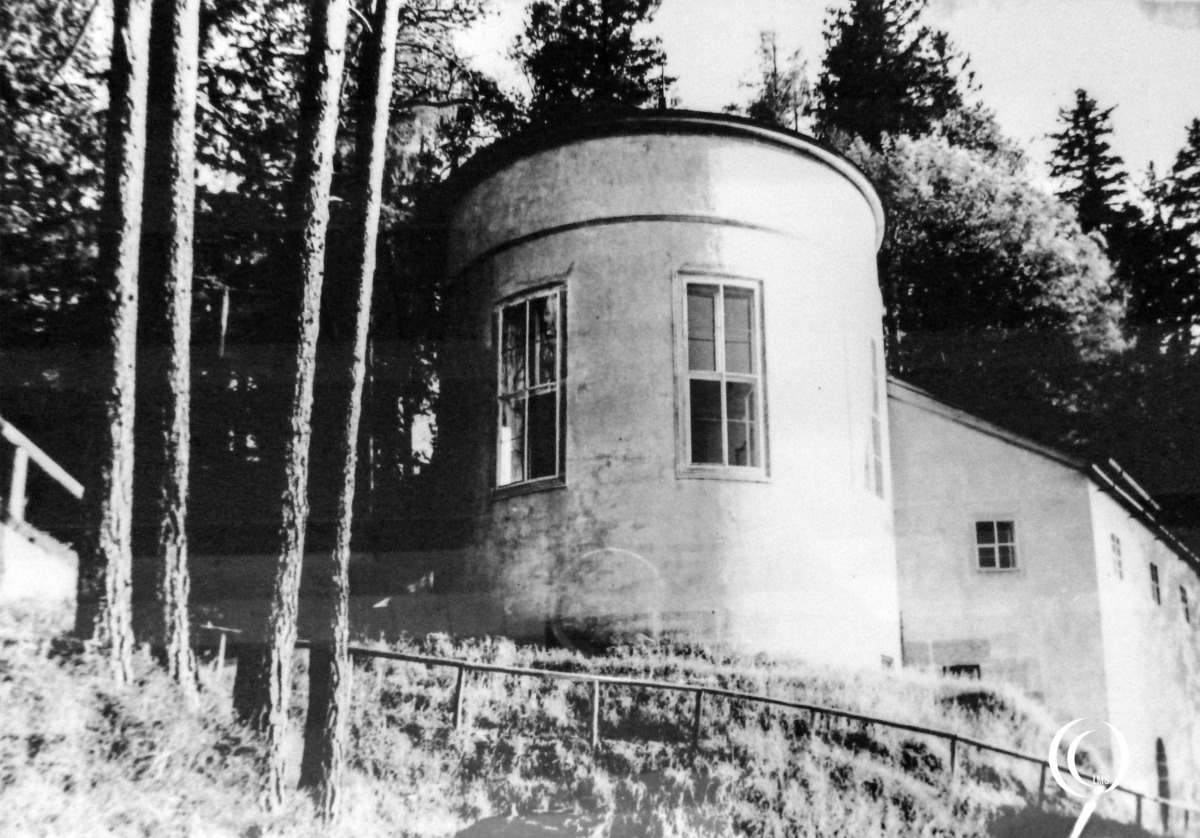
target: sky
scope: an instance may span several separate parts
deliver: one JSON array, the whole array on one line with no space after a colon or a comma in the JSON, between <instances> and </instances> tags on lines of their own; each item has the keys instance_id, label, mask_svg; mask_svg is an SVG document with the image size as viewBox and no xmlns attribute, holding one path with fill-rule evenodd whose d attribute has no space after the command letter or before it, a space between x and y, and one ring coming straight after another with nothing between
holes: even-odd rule
<instances>
[{"instance_id":1,"label":"sky","mask_svg":"<svg viewBox=\"0 0 1200 838\"><path fill-rule=\"evenodd\" d=\"M1058 129L1058 109L1072 105L1075 88L1084 88L1104 108L1114 106L1112 144L1138 182L1150 161L1161 171L1168 169L1185 140L1186 125L1200 116L1200 0L931 0L924 22L947 32L958 49L968 55L982 89L978 97L995 110L1003 130L1029 148L1034 163L1043 166L1053 144L1045 136ZM665 0L647 32L661 38L668 59L667 72L678 79L675 91L683 108L712 111L747 98L739 83L752 79L760 31L774 29L785 52L801 49L815 78L823 53L822 27L827 6L846 6L846 0ZM493 0L497 13L463 36L461 46L482 68L519 87L521 78L505 55L521 27L525 0Z\"/></svg>"}]
</instances>

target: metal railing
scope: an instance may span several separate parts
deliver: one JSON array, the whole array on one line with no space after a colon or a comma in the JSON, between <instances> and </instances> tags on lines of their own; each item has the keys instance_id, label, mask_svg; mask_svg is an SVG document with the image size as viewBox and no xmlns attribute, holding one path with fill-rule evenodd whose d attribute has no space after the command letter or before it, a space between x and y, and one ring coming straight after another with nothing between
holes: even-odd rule
<instances>
[{"instance_id":1,"label":"metal railing","mask_svg":"<svg viewBox=\"0 0 1200 838\"><path fill-rule=\"evenodd\" d=\"M584 683L590 687L589 742L594 749L600 742L601 686L638 688L694 694L691 734L691 747L699 749L702 729L702 710L705 697L725 698L809 713L811 718L839 719L914 733L945 741L949 743L948 778L954 778L959 747L968 747L1041 766L1038 793L1038 808L1044 806L1049 763L1045 758L1033 756L956 733L824 706L713 686L589 673L559 671L473 662L443 657L351 646L348 651L353 658L393 660L456 669L456 674L451 711L453 728L457 729L463 725L464 686L468 673L487 673ZM1135 815L1137 826L1142 826L1144 803L1164 805L1183 812L1183 834L1187 833L1192 813L1200 814L1200 807L1118 786L1115 790L1135 798ZM301 640L297 644L297 648L311 648L313 643ZM1070 767L1059 764L1060 771L1069 772Z\"/></svg>"}]
</instances>

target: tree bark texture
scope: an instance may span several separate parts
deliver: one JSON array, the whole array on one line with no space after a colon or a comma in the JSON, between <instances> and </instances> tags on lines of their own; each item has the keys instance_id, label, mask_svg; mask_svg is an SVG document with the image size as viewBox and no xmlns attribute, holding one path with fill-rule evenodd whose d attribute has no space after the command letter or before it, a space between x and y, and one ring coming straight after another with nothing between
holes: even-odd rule
<instances>
[{"instance_id":1,"label":"tree bark texture","mask_svg":"<svg viewBox=\"0 0 1200 838\"><path fill-rule=\"evenodd\" d=\"M249 671L242 680L249 689L236 689L239 716L265 728L267 749L267 805L277 807L283 801L285 768L284 745L287 729L299 601L299 592L308 510L306 487L308 477L311 418L330 193L350 0L321 0L312 4L303 88L300 99L300 127L292 216L299 229L297 254L300 297L294 383L286 439L279 554L277 558L266 637L269 645L263 658L251 654L239 660L239 669L257 659L266 663L266 678ZM266 696L261 689L251 689L255 683L266 687Z\"/></svg>"},{"instance_id":2,"label":"tree bark texture","mask_svg":"<svg viewBox=\"0 0 1200 838\"><path fill-rule=\"evenodd\" d=\"M318 635L314 637L309 666L310 687L300 784L313 794L321 816L330 822L338 816L340 784L345 762L345 738L349 712L352 665L348 653L349 627L349 569L357 464L357 450L367 358L380 210L398 28L400 0L374 0L369 23L369 35L361 62L358 129L351 196L358 208L352 230L358 241L354 269L354 331L352 340L336 347L332 359L337 386L333 397L344 413L336 447L342 470L337 509L337 530L334 551L322 555L317 571L329 585L329 596L316 602Z\"/></svg>"},{"instance_id":3,"label":"tree bark texture","mask_svg":"<svg viewBox=\"0 0 1200 838\"><path fill-rule=\"evenodd\" d=\"M106 129L105 186L99 238L101 279L107 287L111 361L104 381L106 432L97 483L89 495L89 537L79 575L79 608L75 629L92 636L108 648L115 681L126 683L131 676L133 642L131 537L139 251L142 213L150 16L151 0L114 0L112 57L109 75L109 106ZM97 618L91 629L81 624L98 601Z\"/></svg>"},{"instance_id":4,"label":"tree bark texture","mask_svg":"<svg viewBox=\"0 0 1200 838\"><path fill-rule=\"evenodd\" d=\"M152 634L167 670L193 700L196 693L196 666L192 651L189 613L190 583L186 532L190 431L190 356L195 186L195 144L200 0L158 0L152 20L147 145L147 179L144 199L145 227L142 243L142 331L139 390L141 402L155 402L142 416L154 418L143 431L156 437L157 518L156 617Z\"/></svg>"}]
</instances>

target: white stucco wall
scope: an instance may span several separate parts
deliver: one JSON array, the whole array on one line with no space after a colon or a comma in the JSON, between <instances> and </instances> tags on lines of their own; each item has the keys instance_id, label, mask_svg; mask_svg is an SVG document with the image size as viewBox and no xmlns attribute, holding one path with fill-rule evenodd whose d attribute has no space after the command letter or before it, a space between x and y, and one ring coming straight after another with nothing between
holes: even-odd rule
<instances>
[{"instance_id":1,"label":"white stucco wall","mask_svg":"<svg viewBox=\"0 0 1200 838\"><path fill-rule=\"evenodd\" d=\"M568 334L566 477L564 487L506 497L492 496L494 400L483 401L470 482L479 488L481 523L472 563L504 601L509 635L537 635L563 598L583 596L577 570L581 559L614 567L622 578L597 582L598 603L644 597L661 618L661 628L701 639L829 662L878 667L883 655L899 660L896 583L890 504L864 485L863 458L870 431L871 345L881 346L881 303L873 261L879 221L860 184L802 147L763 142L753 135L677 133L665 127L661 133L591 138L533 153L508 165L466 193L451 229L451 272L470 287L478 356L484 365L492 350L491 317L496 301L553 280L566 287ZM692 275L758 282L762 294L768 472L764 479L703 479L680 472L678 374L681 285ZM885 419L883 456L888 463Z\"/></svg>"},{"instance_id":2,"label":"white stucco wall","mask_svg":"<svg viewBox=\"0 0 1200 838\"><path fill-rule=\"evenodd\" d=\"M1157 795L1155 740L1161 738L1165 744L1173 797L1191 801L1200 797L1196 782L1199 748L1195 718L1200 705L1200 647L1196 633L1200 626L1200 609L1196 608L1200 587L1195 572L1125 507L1093 484L1089 493L1094 527L1096 565L1102 616L1101 629L1111 723L1123 732L1131 747L1129 787ZM1152 562L1158 567L1161 604L1154 602L1149 567ZM1122 571L1119 576L1113 559L1112 538L1114 534L1120 539ZM1187 588L1191 622L1186 621L1179 587ZM1150 823L1158 824L1157 806Z\"/></svg>"},{"instance_id":3,"label":"white stucco wall","mask_svg":"<svg viewBox=\"0 0 1200 838\"><path fill-rule=\"evenodd\" d=\"M906 664L936 668L956 664L979 664L984 677L1009 681L1044 696L1049 707L1066 718L1108 718L1088 479L1081 473L1038 452L964 424L963 416L902 385L889 384L901 605ZM975 552L974 521L987 519L1014 520L1017 540L1017 570L980 571Z\"/></svg>"}]
</instances>

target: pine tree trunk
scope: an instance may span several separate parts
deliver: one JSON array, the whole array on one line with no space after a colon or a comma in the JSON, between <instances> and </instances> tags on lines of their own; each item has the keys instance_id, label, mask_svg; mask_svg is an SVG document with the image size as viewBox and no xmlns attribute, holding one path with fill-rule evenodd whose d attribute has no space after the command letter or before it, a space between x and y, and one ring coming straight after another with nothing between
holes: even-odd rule
<instances>
[{"instance_id":1,"label":"pine tree trunk","mask_svg":"<svg viewBox=\"0 0 1200 838\"><path fill-rule=\"evenodd\" d=\"M144 211L147 220L142 242L142 353L139 366L139 391L142 402L153 400L152 410L142 412L148 426L141 430L153 434L159 449L153 458L158 494L155 503L158 522L154 639L167 670L193 701L196 695L196 668L191 646L189 607L190 576L188 567L186 529L190 431L190 351L195 183L195 116L198 73L199 0L160 1L155 5L151 35L151 71L147 133L147 176Z\"/></svg>"},{"instance_id":2,"label":"pine tree trunk","mask_svg":"<svg viewBox=\"0 0 1200 838\"><path fill-rule=\"evenodd\" d=\"M139 251L141 229L149 33L151 0L114 0L112 57L109 75L109 106L106 129L105 189L99 240L101 280L107 287L111 358L104 383L107 431L97 480L88 493L89 536L80 565L76 632L94 637L108 648L115 680L124 684L131 676L133 642L131 537Z\"/></svg>"},{"instance_id":3,"label":"pine tree trunk","mask_svg":"<svg viewBox=\"0 0 1200 838\"><path fill-rule=\"evenodd\" d=\"M250 650L239 658L239 684L235 684L235 708L241 718L265 729L267 744L267 803L274 808L283 802L285 769L284 750L291 690L291 674L296 640L299 593L308 510L307 489L312 406L330 191L350 0L321 0L312 4L309 39L300 104L300 130L291 215L299 229L297 252L300 293L294 385L287 431L279 549L265 636L269 645L262 652Z\"/></svg>"},{"instance_id":4,"label":"pine tree trunk","mask_svg":"<svg viewBox=\"0 0 1200 838\"><path fill-rule=\"evenodd\" d=\"M314 638L309 665L310 688L300 785L312 793L322 817L332 821L338 814L340 785L345 759L346 722L350 710L351 662L347 651L349 634L349 568L357 463L357 443L362 410L377 241L398 24L399 0L375 0L370 22L370 35L362 58L359 101L358 135L351 198L359 208L352 231L360 243L355 255L355 322L352 344L335 348L335 376L339 381L333 403L343 409L343 423L336 444L342 475L337 511L338 518L335 548L331 554L324 554L317 568L322 580L331 582L330 596L317 602L317 624L322 634Z\"/></svg>"}]
</instances>

